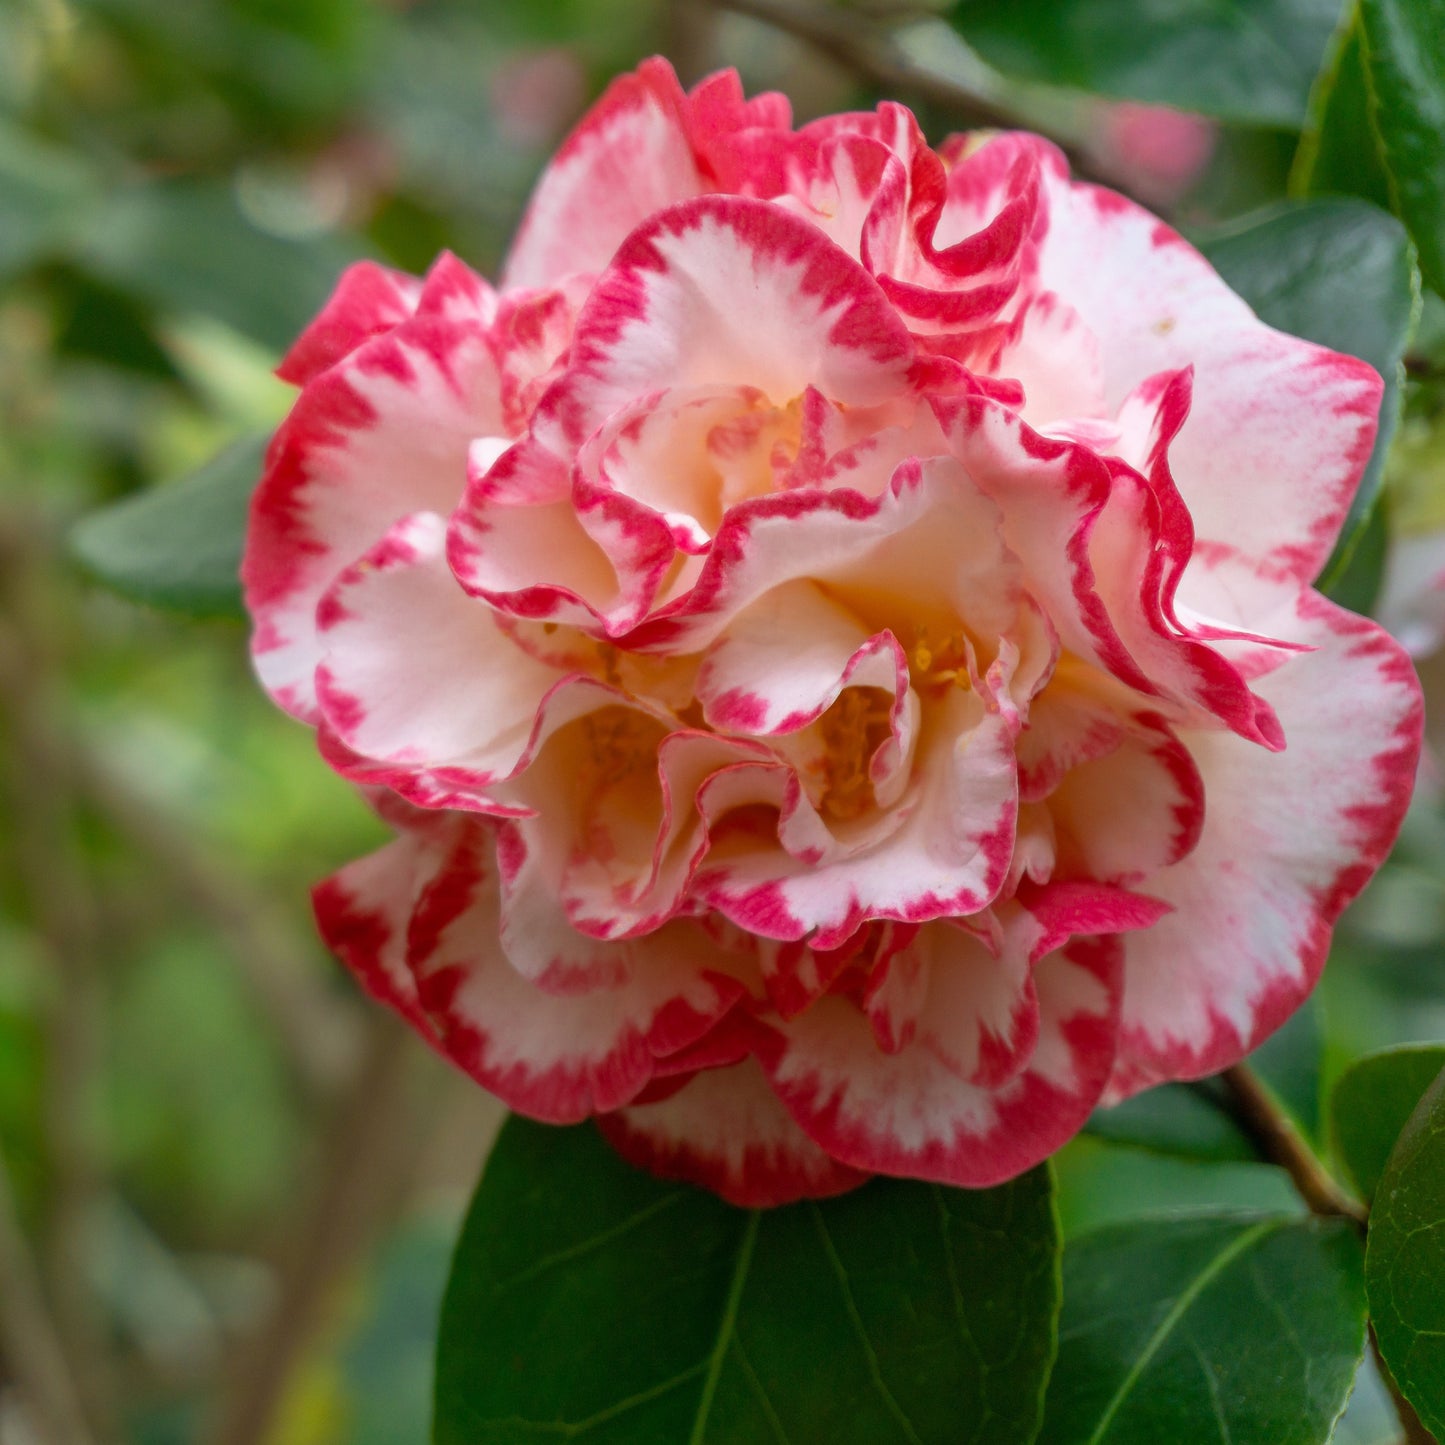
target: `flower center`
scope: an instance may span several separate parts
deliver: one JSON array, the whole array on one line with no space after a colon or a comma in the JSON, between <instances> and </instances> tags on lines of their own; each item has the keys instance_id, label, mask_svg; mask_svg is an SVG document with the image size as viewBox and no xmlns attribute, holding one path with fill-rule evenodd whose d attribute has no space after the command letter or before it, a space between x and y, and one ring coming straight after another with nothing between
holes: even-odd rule
<instances>
[{"instance_id":1,"label":"flower center","mask_svg":"<svg viewBox=\"0 0 1445 1445\"><path fill-rule=\"evenodd\" d=\"M874 754L890 735L892 697L880 688L848 687L817 723L824 751L815 769L821 786L820 811L840 822L855 819L873 807L875 799L869 767Z\"/></svg>"},{"instance_id":2,"label":"flower center","mask_svg":"<svg viewBox=\"0 0 1445 1445\"><path fill-rule=\"evenodd\" d=\"M970 640L962 630L945 632L921 625L916 631L914 643L908 653L911 680L915 689L921 693L928 691L937 693L953 686L969 689L972 680Z\"/></svg>"},{"instance_id":3,"label":"flower center","mask_svg":"<svg viewBox=\"0 0 1445 1445\"><path fill-rule=\"evenodd\" d=\"M718 479L719 513L740 500L780 489L802 445L802 397L798 396L781 406L771 406L761 400L711 429L706 438L707 450Z\"/></svg>"},{"instance_id":4,"label":"flower center","mask_svg":"<svg viewBox=\"0 0 1445 1445\"><path fill-rule=\"evenodd\" d=\"M581 729L585 743L578 789L585 797L610 788L646 768L655 767L657 744L665 729L655 720L629 708L608 706L587 715L581 720Z\"/></svg>"},{"instance_id":5,"label":"flower center","mask_svg":"<svg viewBox=\"0 0 1445 1445\"><path fill-rule=\"evenodd\" d=\"M606 706L582 718L578 723L581 745L574 756L576 795L581 804L580 815L581 842L592 857L604 863L636 855L647 856L657 827L658 790L657 769L658 748L667 730L658 720L623 706Z\"/></svg>"}]
</instances>

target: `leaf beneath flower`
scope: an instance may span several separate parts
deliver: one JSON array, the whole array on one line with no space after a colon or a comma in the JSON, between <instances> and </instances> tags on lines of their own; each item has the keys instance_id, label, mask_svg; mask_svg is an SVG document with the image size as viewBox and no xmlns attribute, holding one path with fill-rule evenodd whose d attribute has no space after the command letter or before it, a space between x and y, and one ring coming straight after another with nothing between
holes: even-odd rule
<instances>
[{"instance_id":1,"label":"leaf beneath flower","mask_svg":"<svg viewBox=\"0 0 1445 1445\"><path fill-rule=\"evenodd\" d=\"M1445 1066L1445 1045L1405 1045L1373 1054L1353 1063L1336 1082L1331 1100L1331 1118L1338 1154L1365 1200L1373 1198L1394 1145L1424 1093Z\"/></svg>"},{"instance_id":2,"label":"leaf beneath flower","mask_svg":"<svg viewBox=\"0 0 1445 1445\"><path fill-rule=\"evenodd\" d=\"M1269 1215L1203 1214L1105 1228L1071 1243L1066 1252L1059 1355L1050 1384L1040 1445L1217 1445L1221 1441L1324 1445L1346 1403L1364 1344L1364 1297L1359 1246L1348 1224Z\"/></svg>"},{"instance_id":3,"label":"leaf beneath flower","mask_svg":"<svg viewBox=\"0 0 1445 1445\"><path fill-rule=\"evenodd\" d=\"M741 1211L693 1188L667 1183L629 1168L591 1128L555 1129L514 1118L503 1131L474 1200L455 1259L440 1330L434 1436L439 1445L503 1445L546 1438L667 1445L826 1440L832 1445L1023 1444L1034 1437L1053 1345L1058 1300L1057 1235L1049 1175L1042 1167L997 1190L968 1191L883 1179L845 1196L764 1211Z\"/></svg>"},{"instance_id":4,"label":"leaf beneath flower","mask_svg":"<svg viewBox=\"0 0 1445 1445\"><path fill-rule=\"evenodd\" d=\"M238 573L250 498L260 472L265 437L241 439L184 479L140 494L82 519L71 535L71 550L85 569L98 580L130 600L196 617L244 617Z\"/></svg>"},{"instance_id":5,"label":"leaf beneath flower","mask_svg":"<svg viewBox=\"0 0 1445 1445\"><path fill-rule=\"evenodd\" d=\"M1372 1317L1384 1361L1425 1425L1437 1436L1445 1432L1445 1082L1445 1080L1443 1073L1420 1100L1391 1154L1378 1186L1371 1218L1366 1263L1366 1280Z\"/></svg>"}]
</instances>

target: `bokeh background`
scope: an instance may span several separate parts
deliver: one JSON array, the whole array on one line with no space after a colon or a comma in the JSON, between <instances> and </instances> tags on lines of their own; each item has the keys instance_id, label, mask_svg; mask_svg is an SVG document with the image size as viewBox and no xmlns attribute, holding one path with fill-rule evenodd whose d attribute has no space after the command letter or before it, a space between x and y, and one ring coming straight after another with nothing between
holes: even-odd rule
<instances>
[{"instance_id":1,"label":"bokeh background","mask_svg":"<svg viewBox=\"0 0 1445 1445\"><path fill-rule=\"evenodd\" d=\"M894 95L914 103L932 138L977 124L1031 124L1065 143L1078 167L1158 207L1185 229L1214 226L1282 197L1300 135L1288 116L1227 124L1000 77L927 5L798 6L764 0L0 0L0 1445L50 1445L28 1392L49 1391L77 1441L241 1445L399 1445L427 1439L433 1332L451 1244L499 1111L360 997L312 936L308 885L383 839L379 824L315 757L310 734L273 710L252 681L233 595L216 597L213 621L186 619L119 599L88 578L74 525L97 508L182 476L282 417L290 396L270 370L349 260L368 255L420 272L442 247L492 273L543 159L610 76L661 50L689 83L722 64L737 65L750 89L786 89L802 118ZM1271 1076L1315 1129L1321 1092L1342 1060L1389 1041L1445 1038L1439 956L1445 931L1445 824L1429 763L1421 798L1390 868L1350 918L1317 1001L1272 1047ZM1235 1157L1225 1132L1211 1160L1206 1109L1197 1162L1153 1156L1107 1119L1060 1158L1066 1228L1178 1204L1292 1203L1285 1181ZM1389 478L1396 539L1445 524L1436 310L1426 308ZM1336 1439L1366 1445L1390 1433L1368 1380ZM253 466L256 444L244 440L223 467Z\"/></svg>"}]
</instances>

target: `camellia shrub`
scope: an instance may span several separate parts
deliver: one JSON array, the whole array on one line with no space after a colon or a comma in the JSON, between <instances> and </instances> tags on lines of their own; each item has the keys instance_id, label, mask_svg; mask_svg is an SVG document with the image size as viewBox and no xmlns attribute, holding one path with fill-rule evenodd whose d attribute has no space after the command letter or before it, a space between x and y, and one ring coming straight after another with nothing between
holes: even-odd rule
<instances>
[{"instance_id":1,"label":"camellia shrub","mask_svg":"<svg viewBox=\"0 0 1445 1445\"><path fill-rule=\"evenodd\" d=\"M251 497L241 572L259 680L396 835L315 888L319 930L366 990L511 1110L463 1228L441 1317L434 1432L439 1445L578 1439L609 1445L1030 1445L1370 1445L1444 1431L1445 1047L1406 1048L1354 1061L1333 1090L1327 1128L1256 1055L1307 1003L1342 913L1388 856L1412 798L1423 733L1421 685L1402 645L1369 616L1384 551L1377 498L1419 297L1416 255L1399 220L1359 199L1301 202L1196 245L1123 194L1078 178L1054 143L1021 131L971 131L933 145L897 102L794 126L789 101L718 72L687 92L661 58L615 80L544 169L496 285L447 252L420 279L370 260L353 265L278 369L298 391ZM1083 1133L1188 1159L1267 1162L1288 1203L1139 1210L1124 1224L1060 1218L1053 1157ZM1007 8L976 0L979 48L1031 54ZM1338 1426L1358 1378L1390 1423L1377 1439ZM1391 51L1340 33L1335 80ZM1420 190L1396 184L1392 203L1420 238Z\"/></svg>"}]
</instances>

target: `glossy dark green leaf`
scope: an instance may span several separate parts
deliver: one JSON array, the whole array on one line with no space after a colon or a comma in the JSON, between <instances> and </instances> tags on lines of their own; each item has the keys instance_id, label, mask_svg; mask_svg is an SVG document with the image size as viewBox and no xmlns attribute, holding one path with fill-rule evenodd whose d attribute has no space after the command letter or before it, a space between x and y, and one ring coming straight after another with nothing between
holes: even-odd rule
<instances>
[{"instance_id":1,"label":"glossy dark green leaf","mask_svg":"<svg viewBox=\"0 0 1445 1445\"><path fill-rule=\"evenodd\" d=\"M956 0L948 16L965 40L986 60L1006 75L1094 92L1111 97L1162 104L1244 122L1295 129L1304 121L1310 90L1341 11L1340 0Z\"/></svg>"},{"instance_id":2,"label":"glossy dark green leaf","mask_svg":"<svg viewBox=\"0 0 1445 1445\"><path fill-rule=\"evenodd\" d=\"M513 1118L502 1131L463 1230L441 1319L434 1436L439 1445L501 1445L580 1437L595 1445L753 1445L757 1442L828 1441L832 1445L991 1445L1032 1440L1053 1347L1058 1304L1057 1229L1046 1168L991 1191L960 1191L902 1181L878 1181L839 1199L759 1212L738 1210L701 1191L657 1180L624 1164L590 1127L557 1130Z\"/></svg>"},{"instance_id":3,"label":"glossy dark green leaf","mask_svg":"<svg viewBox=\"0 0 1445 1445\"><path fill-rule=\"evenodd\" d=\"M244 616L238 575L250 498L260 474L265 437L253 437L236 443L193 474L177 482L152 489L84 518L72 532L71 549L84 568L97 580L131 600L197 617Z\"/></svg>"},{"instance_id":4,"label":"glossy dark green leaf","mask_svg":"<svg viewBox=\"0 0 1445 1445\"><path fill-rule=\"evenodd\" d=\"M1371 1314L1385 1364L1427 1427L1438 1437L1445 1433L1445 1077L1443 1073L1432 1083L1412 1113L1391 1154L1378 1186L1371 1215L1366 1263L1366 1278Z\"/></svg>"},{"instance_id":5,"label":"glossy dark green leaf","mask_svg":"<svg viewBox=\"0 0 1445 1445\"><path fill-rule=\"evenodd\" d=\"M1375 101L1375 114L1397 212L1405 220L1418 247L1423 274L1435 290L1445 292L1445 167L1442 163L1442 138L1445 134L1445 0L1360 0L1369 78Z\"/></svg>"},{"instance_id":6,"label":"glossy dark green leaf","mask_svg":"<svg viewBox=\"0 0 1445 1445\"><path fill-rule=\"evenodd\" d=\"M1243 1211L1276 1215L1307 1212L1284 1170L1261 1163L1207 1160L1111 1142L1081 1133L1052 1158L1062 1233L1067 1243L1106 1227L1176 1215Z\"/></svg>"},{"instance_id":7,"label":"glossy dark green leaf","mask_svg":"<svg viewBox=\"0 0 1445 1445\"><path fill-rule=\"evenodd\" d=\"M1376 445L1333 554L1321 574L1318 586L1327 591L1342 579L1359 543L1383 481L1384 460L1399 417L1403 384L1402 360L1417 314L1418 288L1412 246L1399 222L1365 201L1331 197L1281 208L1227 234L1205 241L1201 250L1268 324L1369 362L1384 377L1386 387Z\"/></svg>"},{"instance_id":8,"label":"glossy dark green leaf","mask_svg":"<svg viewBox=\"0 0 1445 1445\"><path fill-rule=\"evenodd\" d=\"M1116 1106L1098 1109L1087 1124L1087 1132L1102 1139L1184 1158L1217 1161L1250 1161L1257 1157L1253 1148L1234 1122L1223 1099L1213 1090L1198 1085L1168 1084L1144 1092Z\"/></svg>"},{"instance_id":9,"label":"glossy dark green leaf","mask_svg":"<svg viewBox=\"0 0 1445 1445\"><path fill-rule=\"evenodd\" d=\"M262 232L241 213L231 189L207 184L177 183L132 188L108 199L75 247L75 262L118 288L165 310L210 315L280 353L326 301L342 268L360 253L337 239L291 240Z\"/></svg>"},{"instance_id":10,"label":"glossy dark green leaf","mask_svg":"<svg viewBox=\"0 0 1445 1445\"><path fill-rule=\"evenodd\" d=\"M1290 178L1290 192L1295 195L1348 195L1365 199L1387 211L1394 208L1365 68L1362 28L1357 6L1353 6L1347 23L1342 27L1330 57L1312 92L1309 114Z\"/></svg>"},{"instance_id":11,"label":"glossy dark green leaf","mask_svg":"<svg viewBox=\"0 0 1445 1445\"><path fill-rule=\"evenodd\" d=\"M1040 1445L1269 1445L1324 1445L1346 1403L1364 1343L1365 1319L1360 1246L1349 1225L1306 1218L1247 1215L1198 1215L1109 1227L1070 1242L1065 1254L1059 1353L1049 1388Z\"/></svg>"},{"instance_id":12,"label":"glossy dark green leaf","mask_svg":"<svg viewBox=\"0 0 1445 1445\"><path fill-rule=\"evenodd\" d=\"M1335 1146L1340 1159L1364 1199L1372 1200L1392 1149L1423 1094L1445 1066L1445 1045L1403 1045L1370 1055L1353 1063L1336 1081L1331 1100L1331 1119Z\"/></svg>"}]
</instances>

